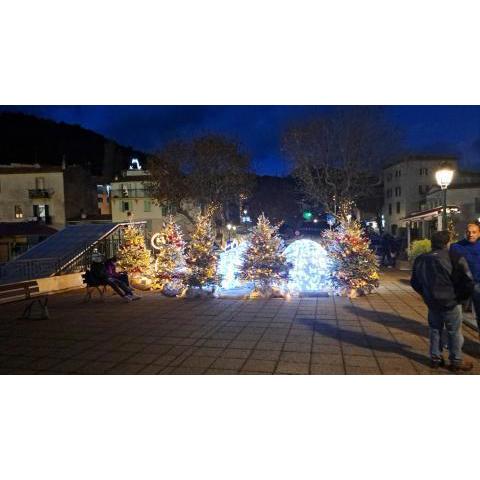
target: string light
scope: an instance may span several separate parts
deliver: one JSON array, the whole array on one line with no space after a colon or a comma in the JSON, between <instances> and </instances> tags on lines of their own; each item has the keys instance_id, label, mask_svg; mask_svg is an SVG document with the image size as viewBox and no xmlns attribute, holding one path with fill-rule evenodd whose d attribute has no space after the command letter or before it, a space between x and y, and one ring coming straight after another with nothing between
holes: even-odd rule
<instances>
[{"instance_id":1,"label":"string light","mask_svg":"<svg viewBox=\"0 0 480 480\"><path fill-rule=\"evenodd\" d=\"M305 292L324 291L330 288L329 281L328 260L327 253L321 245L314 241L306 239L302 239L293 242L285 249L286 260L294 266L290 271L288 287L291 291L296 293Z\"/></svg>"}]
</instances>

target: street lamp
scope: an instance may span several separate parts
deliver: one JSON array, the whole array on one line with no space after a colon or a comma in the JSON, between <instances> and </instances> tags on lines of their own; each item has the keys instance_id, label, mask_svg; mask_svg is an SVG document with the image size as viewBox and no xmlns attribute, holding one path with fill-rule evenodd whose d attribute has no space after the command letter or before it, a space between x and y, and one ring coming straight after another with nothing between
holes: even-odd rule
<instances>
[{"instance_id":1,"label":"street lamp","mask_svg":"<svg viewBox=\"0 0 480 480\"><path fill-rule=\"evenodd\" d=\"M231 238L230 234L232 227L233 226L229 223L228 225L227 223L228 237L229 242Z\"/></svg>"},{"instance_id":2,"label":"street lamp","mask_svg":"<svg viewBox=\"0 0 480 480\"><path fill-rule=\"evenodd\" d=\"M447 189L453 179L454 171L447 162L443 162L440 167L440 169L436 171L435 175L437 183L440 187L443 192L443 204L442 225L442 229L444 230L448 229L447 224Z\"/></svg>"}]
</instances>

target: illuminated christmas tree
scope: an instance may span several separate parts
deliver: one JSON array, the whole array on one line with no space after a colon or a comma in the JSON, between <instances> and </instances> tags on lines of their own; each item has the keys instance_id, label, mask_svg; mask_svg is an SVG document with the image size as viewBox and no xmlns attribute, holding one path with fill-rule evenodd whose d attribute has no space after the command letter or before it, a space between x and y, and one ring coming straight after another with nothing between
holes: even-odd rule
<instances>
[{"instance_id":1,"label":"illuminated christmas tree","mask_svg":"<svg viewBox=\"0 0 480 480\"><path fill-rule=\"evenodd\" d=\"M171 214L163 225L161 231L153 235L152 240L152 247L156 250L155 269L155 274L157 282L156 288L165 289L169 291L181 290L183 283L184 272L186 264L184 252L185 244L180 228L175 222Z\"/></svg>"},{"instance_id":2,"label":"illuminated christmas tree","mask_svg":"<svg viewBox=\"0 0 480 480\"><path fill-rule=\"evenodd\" d=\"M254 283L254 295L272 295L274 287L278 287L287 280L291 266L287 261L284 251L283 240L278 235L278 229L280 225L273 226L265 215L262 214L258 217L257 224L253 229L250 243L246 251L243 256L243 260L240 271L240 278L245 281Z\"/></svg>"},{"instance_id":3,"label":"illuminated christmas tree","mask_svg":"<svg viewBox=\"0 0 480 480\"><path fill-rule=\"evenodd\" d=\"M322 240L329 257L330 281L338 293L352 297L368 294L375 288L379 286L379 270L374 252L370 249L370 243L358 221L352 219L350 213L352 204L346 203L341 209L338 219L338 225L332 230L326 230L323 235Z\"/></svg>"},{"instance_id":4,"label":"illuminated christmas tree","mask_svg":"<svg viewBox=\"0 0 480 480\"><path fill-rule=\"evenodd\" d=\"M206 286L213 286L218 283L219 278L217 274L217 258L214 251L215 232L212 224L215 208L209 207L205 214L198 215L191 237L188 247L186 259L188 270L186 281L189 287L198 287L201 289Z\"/></svg>"},{"instance_id":5,"label":"illuminated christmas tree","mask_svg":"<svg viewBox=\"0 0 480 480\"><path fill-rule=\"evenodd\" d=\"M130 274L137 274L141 273L147 275L151 274L151 256L150 251L146 248L144 235L140 229L133 224L129 224L123 231L123 242L117 253L117 266L121 269L126 271Z\"/></svg>"}]
</instances>

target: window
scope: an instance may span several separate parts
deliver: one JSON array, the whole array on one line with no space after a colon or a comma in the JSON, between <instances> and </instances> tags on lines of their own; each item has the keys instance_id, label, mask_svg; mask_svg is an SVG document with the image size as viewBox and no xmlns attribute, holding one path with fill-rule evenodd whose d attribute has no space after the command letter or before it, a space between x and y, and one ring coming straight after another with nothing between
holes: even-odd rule
<instances>
[{"instance_id":1,"label":"window","mask_svg":"<svg viewBox=\"0 0 480 480\"><path fill-rule=\"evenodd\" d=\"M15 205L14 210L15 214L15 218L18 219L24 218L23 217L23 210L21 206L17 205Z\"/></svg>"},{"instance_id":2,"label":"window","mask_svg":"<svg viewBox=\"0 0 480 480\"><path fill-rule=\"evenodd\" d=\"M36 177L35 180L35 188L38 190L43 190L45 187L45 182L43 177Z\"/></svg>"},{"instance_id":3,"label":"window","mask_svg":"<svg viewBox=\"0 0 480 480\"><path fill-rule=\"evenodd\" d=\"M144 199L144 212L151 212L151 200Z\"/></svg>"},{"instance_id":4,"label":"window","mask_svg":"<svg viewBox=\"0 0 480 480\"><path fill-rule=\"evenodd\" d=\"M130 205L128 201L123 201L121 202L122 212L125 212L130 211Z\"/></svg>"},{"instance_id":5,"label":"window","mask_svg":"<svg viewBox=\"0 0 480 480\"><path fill-rule=\"evenodd\" d=\"M423 167L419 169L419 174L422 175L427 176L428 174L428 168L423 168Z\"/></svg>"},{"instance_id":6,"label":"window","mask_svg":"<svg viewBox=\"0 0 480 480\"><path fill-rule=\"evenodd\" d=\"M392 235L396 235L397 233L397 228L398 228L396 224L392 224L391 227L391 233Z\"/></svg>"},{"instance_id":7,"label":"window","mask_svg":"<svg viewBox=\"0 0 480 480\"><path fill-rule=\"evenodd\" d=\"M420 184L418 188L419 194L423 194L424 193L423 190L423 186L421 185Z\"/></svg>"},{"instance_id":8,"label":"window","mask_svg":"<svg viewBox=\"0 0 480 480\"><path fill-rule=\"evenodd\" d=\"M392 188L391 190L390 188L386 190L386 198L391 198L392 194Z\"/></svg>"},{"instance_id":9,"label":"window","mask_svg":"<svg viewBox=\"0 0 480 480\"><path fill-rule=\"evenodd\" d=\"M395 195L396 197L401 196L401 187L395 187Z\"/></svg>"},{"instance_id":10,"label":"window","mask_svg":"<svg viewBox=\"0 0 480 480\"><path fill-rule=\"evenodd\" d=\"M396 213L399 214L400 214L400 202L396 202Z\"/></svg>"},{"instance_id":11,"label":"window","mask_svg":"<svg viewBox=\"0 0 480 480\"><path fill-rule=\"evenodd\" d=\"M390 174L387 174L386 178L387 182L390 182L392 179L392 173L388 173Z\"/></svg>"},{"instance_id":12,"label":"window","mask_svg":"<svg viewBox=\"0 0 480 480\"><path fill-rule=\"evenodd\" d=\"M392 204L389 204L388 212L390 216L391 214L392 216Z\"/></svg>"},{"instance_id":13,"label":"window","mask_svg":"<svg viewBox=\"0 0 480 480\"><path fill-rule=\"evenodd\" d=\"M37 220L47 223L51 222L50 221L49 216L49 205L33 205L33 216L37 218Z\"/></svg>"},{"instance_id":14,"label":"window","mask_svg":"<svg viewBox=\"0 0 480 480\"><path fill-rule=\"evenodd\" d=\"M397 170L395 172L395 177L400 177L401 175L401 169Z\"/></svg>"},{"instance_id":15,"label":"window","mask_svg":"<svg viewBox=\"0 0 480 480\"><path fill-rule=\"evenodd\" d=\"M162 216L173 215L177 214L176 213L176 207L170 204L166 204L168 205L162 205Z\"/></svg>"}]
</instances>

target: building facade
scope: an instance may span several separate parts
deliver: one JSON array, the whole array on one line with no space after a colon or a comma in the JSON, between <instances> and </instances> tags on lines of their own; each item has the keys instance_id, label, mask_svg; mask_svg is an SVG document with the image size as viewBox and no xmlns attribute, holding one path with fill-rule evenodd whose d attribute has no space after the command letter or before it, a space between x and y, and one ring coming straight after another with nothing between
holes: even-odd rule
<instances>
[{"instance_id":1,"label":"building facade","mask_svg":"<svg viewBox=\"0 0 480 480\"><path fill-rule=\"evenodd\" d=\"M458 163L455 156L410 155L400 161L385 167L383 172L384 194L384 204L383 208L384 228L386 232L397 236L405 233L404 219L409 213L421 210L425 202L425 197L432 189L437 188L435 173L440 167L443 162L447 162L458 172ZM459 181L459 174L454 177L453 184Z\"/></svg>"},{"instance_id":2,"label":"building facade","mask_svg":"<svg viewBox=\"0 0 480 480\"><path fill-rule=\"evenodd\" d=\"M98 184L97 187L98 215L111 215L111 200L110 196L111 190L111 185Z\"/></svg>"},{"instance_id":3,"label":"building facade","mask_svg":"<svg viewBox=\"0 0 480 480\"><path fill-rule=\"evenodd\" d=\"M63 172L61 167L12 166L0 167L0 220L4 222L15 222L38 221L57 229L62 228L66 222L64 181Z\"/></svg>"},{"instance_id":4,"label":"building facade","mask_svg":"<svg viewBox=\"0 0 480 480\"><path fill-rule=\"evenodd\" d=\"M168 216L173 215L176 221L181 227L183 232L187 237L192 229L192 225L189 219L178 213L174 207L170 205L160 205L150 194L148 190L148 185L150 178L148 171L144 170L138 165L138 167L123 171L121 175L115 178L111 185L110 201L112 220L114 222L126 222L130 220L139 221L146 221L146 226L147 234L151 234L159 231ZM190 216L194 217L200 212L200 208L188 203L183 206L188 211Z\"/></svg>"},{"instance_id":5,"label":"building facade","mask_svg":"<svg viewBox=\"0 0 480 480\"><path fill-rule=\"evenodd\" d=\"M457 158L453 156L441 155L411 155L398 162L384 168L383 175L384 193L383 214L385 231L393 235L400 236L406 235L406 224L405 219L412 216L412 213L423 211L432 208L430 194L439 190L435 176L436 172L445 161L455 170L454 176L449 191L459 186L471 185L480 182L480 173L463 170L459 170ZM449 198L448 203L452 203Z\"/></svg>"},{"instance_id":6,"label":"building facade","mask_svg":"<svg viewBox=\"0 0 480 480\"><path fill-rule=\"evenodd\" d=\"M74 166L68 168L48 166L12 164L0 166L0 222L18 222L35 221L52 227L58 230L65 227L67 220L82 213L87 216L97 214L98 210L95 188L91 181L91 177L83 168Z\"/></svg>"},{"instance_id":7,"label":"building facade","mask_svg":"<svg viewBox=\"0 0 480 480\"><path fill-rule=\"evenodd\" d=\"M468 223L474 221L479 221L480 217L480 181L473 183L462 183L452 184L447 190L447 212L452 220L457 234L462 235ZM420 224L412 225L418 232L418 237L424 238L430 236L427 234L437 229L438 227L443 228L441 224L441 213L443 210L443 193L441 189L437 188L431 190L425 199L424 211L440 210L438 216L424 221Z\"/></svg>"}]
</instances>

